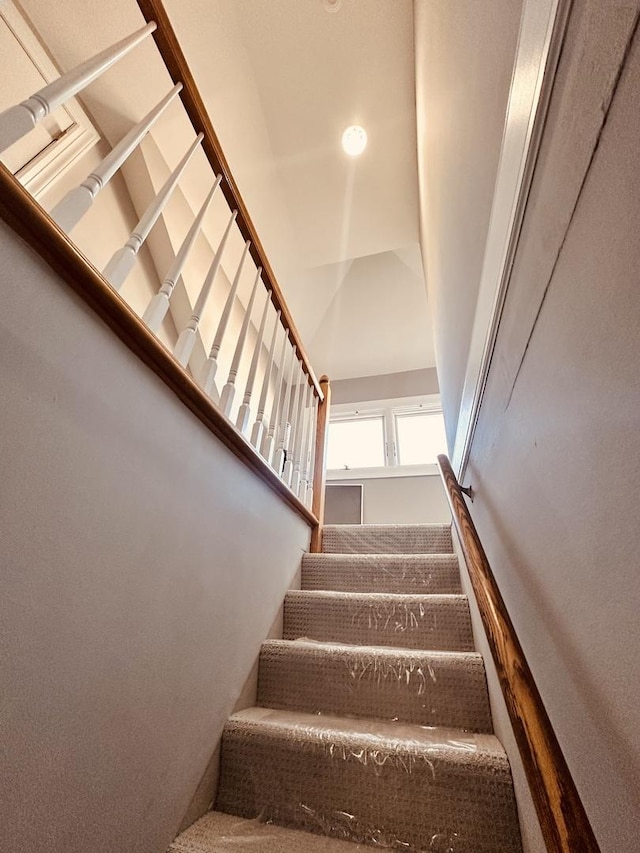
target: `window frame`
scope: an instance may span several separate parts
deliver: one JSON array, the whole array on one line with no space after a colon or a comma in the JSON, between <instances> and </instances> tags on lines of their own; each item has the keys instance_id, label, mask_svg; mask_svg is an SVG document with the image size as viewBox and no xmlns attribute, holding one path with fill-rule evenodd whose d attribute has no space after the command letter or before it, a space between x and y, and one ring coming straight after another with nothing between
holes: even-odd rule
<instances>
[{"instance_id":1,"label":"window frame","mask_svg":"<svg viewBox=\"0 0 640 853\"><path fill-rule=\"evenodd\" d=\"M423 417L428 417L434 415L442 415L442 409L425 409L425 407L405 409L394 409L393 412L394 447L394 451L396 458L396 464L400 467L409 467L419 464L428 465L435 468L435 463L402 463L401 459L400 444L400 438L398 424L398 420L402 418Z\"/></svg>"},{"instance_id":2,"label":"window frame","mask_svg":"<svg viewBox=\"0 0 640 853\"><path fill-rule=\"evenodd\" d=\"M372 468L359 468L327 469L327 480L366 479L434 475L438 474L437 464L433 463L406 465L400 464L396 416L411 414L442 414L440 395L426 395L419 397L391 399L354 404L335 404L331 406L330 423L382 417L385 465Z\"/></svg>"},{"instance_id":3,"label":"window frame","mask_svg":"<svg viewBox=\"0 0 640 853\"><path fill-rule=\"evenodd\" d=\"M348 423L361 421L382 420L383 465L366 468L342 468L326 469L334 471L345 472L356 470L384 470L387 466L387 455L386 451L387 433L386 420L378 410L361 411L357 416L347 416L330 417L330 423Z\"/></svg>"}]
</instances>

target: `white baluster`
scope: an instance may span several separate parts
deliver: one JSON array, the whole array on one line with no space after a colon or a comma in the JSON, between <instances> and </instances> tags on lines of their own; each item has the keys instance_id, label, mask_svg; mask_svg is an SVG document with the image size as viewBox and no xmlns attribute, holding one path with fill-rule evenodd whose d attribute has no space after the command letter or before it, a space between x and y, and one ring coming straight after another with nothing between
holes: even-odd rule
<instances>
[{"instance_id":1,"label":"white baluster","mask_svg":"<svg viewBox=\"0 0 640 853\"><path fill-rule=\"evenodd\" d=\"M245 432L249 421L250 413L250 404L259 360L261 352L269 306L271 305L271 295L272 291L268 291L267 298L265 302L249 371L242 404L239 408L236 425L241 432ZM265 370L268 370L268 366L265 366Z\"/></svg>"},{"instance_id":2,"label":"white baluster","mask_svg":"<svg viewBox=\"0 0 640 853\"><path fill-rule=\"evenodd\" d=\"M225 417L229 417L233 403L235 392L235 382L239 368L241 358L248 333L253 307L262 271L262 267L258 267L248 305L245 314L233 357L227 381L222 390L220 407Z\"/></svg>"},{"instance_id":3,"label":"white baluster","mask_svg":"<svg viewBox=\"0 0 640 853\"><path fill-rule=\"evenodd\" d=\"M174 348L174 356L184 368L188 365L195 344L198 327L212 289L216 275L219 269L227 240L232 226L237 216L237 211L233 211L212 262L195 304L193 311L185 328L180 334Z\"/></svg>"},{"instance_id":4,"label":"white baluster","mask_svg":"<svg viewBox=\"0 0 640 853\"><path fill-rule=\"evenodd\" d=\"M303 437L300 459L299 477L296 477L295 469L292 484L292 488L303 503L305 503L307 486L308 470L308 457L310 441L310 434L312 419L313 393L313 389L310 385L307 390L305 405ZM297 482L297 489L293 488Z\"/></svg>"},{"instance_id":5,"label":"white baluster","mask_svg":"<svg viewBox=\"0 0 640 853\"><path fill-rule=\"evenodd\" d=\"M284 448L285 454L285 461L283 471L283 478L286 484L290 486L291 484L294 466L295 447L299 430L300 411L303 395L304 373L302 363L298 362L295 374L295 388L290 416L290 433Z\"/></svg>"},{"instance_id":6,"label":"white baluster","mask_svg":"<svg viewBox=\"0 0 640 853\"><path fill-rule=\"evenodd\" d=\"M295 438L294 449L294 465L291 480L291 490L299 497L301 492L302 480L303 456L306 452L308 439L309 409L311 398L312 389L308 383L306 375L303 372L304 390L302 400L302 405L301 418Z\"/></svg>"},{"instance_id":7,"label":"white baluster","mask_svg":"<svg viewBox=\"0 0 640 853\"><path fill-rule=\"evenodd\" d=\"M309 444L309 448L307 453L306 470L303 474L303 481L305 485L304 505L310 510L313 503L313 485L315 466L315 448L319 399L314 394L310 421Z\"/></svg>"},{"instance_id":8,"label":"white baluster","mask_svg":"<svg viewBox=\"0 0 640 853\"><path fill-rule=\"evenodd\" d=\"M252 429L251 438L251 442L254 447L259 450L261 446L264 429L264 414L269 387L275 366L274 357L277 334L280 327L280 322L281 310L278 310L275 321L270 345L266 369L264 374L262 387L258 405L257 416Z\"/></svg>"},{"instance_id":9,"label":"white baluster","mask_svg":"<svg viewBox=\"0 0 640 853\"><path fill-rule=\"evenodd\" d=\"M136 262L137 255L176 187L183 172L205 135L200 133L181 161L148 207L123 247L114 253L104 269L103 274L115 289L119 290Z\"/></svg>"},{"instance_id":10,"label":"white baluster","mask_svg":"<svg viewBox=\"0 0 640 853\"><path fill-rule=\"evenodd\" d=\"M78 93L110 67L134 48L156 29L156 24L152 22L141 29L91 58L44 87L24 101L0 113L0 153L29 132L43 119L59 106Z\"/></svg>"},{"instance_id":11,"label":"white baluster","mask_svg":"<svg viewBox=\"0 0 640 853\"><path fill-rule=\"evenodd\" d=\"M305 429L305 436L301 453L300 482L298 491L298 495L301 501L306 504L306 497L309 486L309 476L311 455L313 451L315 435L315 426L314 422L315 412L315 396L314 387L310 385L308 395L308 402L306 414Z\"/></svg>"},{"instance_id":12,"label":"white baluster","mask_svg":"<svg viewBox=\"0 0 640 853\"><path fill-rule=\"evenodd\" d=\"M50 213L51 218L66 232L70 233L83 216L90 208L97 195L111 179L139 144L146 134L182 89L180 82L137 124L132 128L104 159L95 170L90 173L80 186L68 192Z\"/></svg>"},{"instance_id":13,"label":"white baluster","mask_svg":"<svg viewBox=\"0 0 640 853\"><path fill-rule=\"evenodd\" d=\"M264 433L260 450L264 458L270 463L274 447L280 402L284 385L285 363L287 351L288 331L285 332L278 362L278 370L274 392L268 430Z\"/></svg>"},{"instance_id":14,"label":"white baluster","mask_svg":"<svg viewBox=\"0 0 640 853\"><path fill-rule=\"evenodd\" d=\"M246 241L242 255L219 322L209 356L202 371L201 384L204 390L217 402L219 401L219 393L215 381L218 365L217 359L237 292L244 264L251 241Z\"/></svg>"},{"instance_id":15,"label":"white baluster","mask_svg":"<svg viewBox=\"0 0 640 853\"><path fill-rule=\"evenodd\" d=\"M151 331L157 332L168 310L170 297L184 267L189 254L200 232L205 215L221 182L222 177L219 175L199 211L197 216L187 234L170 269L163 280L160 290L151 300L142 318L147 324Z\"/></svg>"},{"instance_id":16,"label":"white baluster","mask_svg":"<svg viewBox=\"0 0 640 853\"><path fill-rule=\"evenodd\" d=\"M272 461L272 465L278 474L282 477L286 456L286 450L290 433L291 425L289 419L291 397L297 362L296 356L297 346L294 345L292 349L292 356L284 398L280 416L277 427L276 434L278 436L276 448Z\"/></svg>"}]
</instances>

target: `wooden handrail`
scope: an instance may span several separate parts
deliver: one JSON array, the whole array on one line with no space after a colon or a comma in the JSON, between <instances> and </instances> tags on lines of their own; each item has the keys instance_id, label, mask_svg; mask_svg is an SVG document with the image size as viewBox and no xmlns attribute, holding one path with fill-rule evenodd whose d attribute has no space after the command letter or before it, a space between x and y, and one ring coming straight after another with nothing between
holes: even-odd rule
<instances>
[{"instance_id":1,"label":"wooden handrail","mask_svg":"<svg viewBox=\"0 0 640 853\"><path fill-rule=\"evenodd\" d=\"M600 853L600 849L528 664L450 463L446 455L439 455L438 464L488 640L548 851L554 853Z\"/></svg>"},{"instance_id":2,"label":"wooden handrail","mask_svg":"<svg viewBox=\"0 0 640 853\"><path fill-rule=\"evenodd\" d=\"M212 401L116 292L102 275L79 250L4 165L0 162L0 217L41 256L117 335L176 395L222 443L315 529L319 521L279 478L275 472L238 430L228 422Z\"/></svg>"},{"instance_id":3,"label":"wooden handrail","mask_svg":"<svg viewBox=\"0 0 640 853\"><path fill-rule=\"evenodd\" d=\"M290 340L296 347L318 397L322 400L322 391L274 273L229 166L195 81L180 45L162 0L136 0L147 23L155 22L157 27L152 36L174 83L182 82L183 86L180 96L186 112L196 132L204 134L203 149L214 172L223 176L221 189L231 210L238 210L237 223L244 240L251 240L250 253L257 267L262 267L262 276L267 289L272 291L271 298L276 310L281 310L281 322L289 332Z\"/></svg>"},{"instance_id":4,"label":"wooden handrail","mask_svg":"<svg viewBox=\"0 0 640 853\"><path fill-rule=\"evenodd\" d=\"M328 432L331 401L331 388L329 378L324 374L320 379L320 383L323 393L323 397L319 403L318 408L314 456L312 513L318 520L312 531L310 549L311 553L320 553L322 548L322 527L324 523L325 490L326 474L326 457L328 441Z\"/></svg>"}]
</instances>

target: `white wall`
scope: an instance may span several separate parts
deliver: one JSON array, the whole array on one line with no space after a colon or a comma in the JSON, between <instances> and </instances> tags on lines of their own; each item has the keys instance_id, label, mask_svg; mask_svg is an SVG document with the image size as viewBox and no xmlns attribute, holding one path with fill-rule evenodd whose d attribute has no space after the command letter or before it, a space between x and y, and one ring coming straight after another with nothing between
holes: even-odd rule
<instances>
[{"instance_id":1,"label":"white wall","mask_svg":"<svg viewBox=\"0 0 640 853\"><path fill-rule=\"evenodd\" d=\"M636 853L640 828L640 695L637 676L640 639L638 562L637 483L640 478L638 439L640 432L640 291L637 284L640 265L640 173L636 165L640 124L640 45L637 26L640 3L584 1L573 5L547 121L466 477L476 490L472 514L544 702L602 850ZM442 331L440 359L457 350L457 338ZM451 405L451 378L441 373L443 396Z\"/></svg>"},{"instance_id":2,"label":"white wall","mask_svg":"<svg viewBox=\"0 0 640 853\"><path fill-rule=\"evenodd\" d=\"M332 404L343 404L408 397L438 394L439 390L437 374L435 368L425 368L423 369L356 377L348 379L334 380L331 376Z\"/></svg>"},{"instance_id":3,"label":"white wall","mask_svg":"<svg viewBox=\"0 0 640 853\"><path fill-rule=\"evenodd\" d=\"M3 626L3 771L0 778L1 850L163 853L176 831L214 751L224 721L237 700L309 542L309 526L233 456L31 251L2 224L0 228L0 363L1 478L0 509L4 574L0 621Z\"/></svg>"},{"instance_id":4,"label":"white wall","mask_svg":"<svg viewBox=\"0 0 640 853\"><path fill-rule=\"evenodd\" d=\"M443 487L439 475L420 476L367 478L360 480L330 480L331 484L343 483L348 484L363 483L363 523L450 523L451 517Z\"/></svg>"},{"instance_id":5,"label":"white wall","mask_svg":"<svg viewBox=\"0 0 640 853\"><path fill-rule=\"evenodd\" d=\"M418 157L421 191L421 241L429 298L434 323L436 358L450 449L453 444L480 279L522 7L522 0L493 0L484 4L471 0L444 3L431 0L417 0L414 4L418 141Z\"/></svg>"}]
</instances>

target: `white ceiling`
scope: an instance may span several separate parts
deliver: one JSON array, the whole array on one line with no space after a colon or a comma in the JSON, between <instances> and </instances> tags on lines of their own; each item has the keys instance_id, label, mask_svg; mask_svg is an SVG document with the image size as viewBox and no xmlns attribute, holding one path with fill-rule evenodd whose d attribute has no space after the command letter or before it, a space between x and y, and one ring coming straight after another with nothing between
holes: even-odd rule
<instances>
[{"instance_id":1,"label":"white ceiling","mask_svg":"<svg viewBox=\"0 0 640 853\"><path fill-rule=\"evenodd\" d=\"M258 85L260 98L274 158L302 252L312 266L335 263L344 259L395 249L418 240L418 208L412 0L348 0L337 14L326 13L320 0L247 0L232 4ZM370 142L363 158L355 160L344 155L339 144L343 129L352 123L366 126Z\"/></svg>"},{"instance_id":2,"label":"white ceiling","mask_svg":"<svg viewBox=\"0 0 640 853\"><path fill-rule=\"evenodd\" d=\"M413 25L412 0L346 0L336 14L326 12L320 0L167 0L168 8L232 168L291 307L316 369L338 379L433 366L431 330L419 249ZM340 148L341 131L349 124L363 124L369 136L368 147L360 159L349 159Z\"/></svg>"},{"instance_id":3,"label":"white ceiling","mask_svg":"<svg viewBox=\"0 0 640 853\"><path fill-rule=\"evenodd\" d=\"M322 370L335 379L385 374L410 369L407 365L425 365L433 362L433 352L424 329L429 327L423 277L412 272L403 256L416 255L409 261L420 261L419 249L414 253L407 250L369 255L353 260L347 273L320 321L312 341L312 351L319 359L322 355Z\"/></svg>"}]
</instances>

